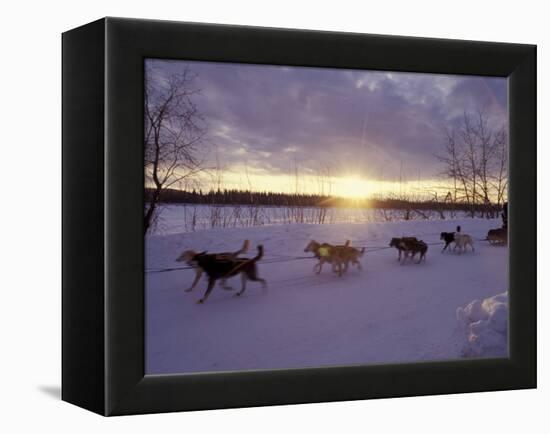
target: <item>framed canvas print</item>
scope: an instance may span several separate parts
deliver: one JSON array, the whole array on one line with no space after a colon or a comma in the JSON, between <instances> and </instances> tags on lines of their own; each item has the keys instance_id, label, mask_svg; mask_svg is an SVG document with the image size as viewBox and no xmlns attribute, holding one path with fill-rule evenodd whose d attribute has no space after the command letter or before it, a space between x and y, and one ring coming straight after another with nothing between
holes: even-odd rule
<instances>
[{"instance_id":1,"label":"framed canvas print","mask_svg":"<svg viewBox=\"0 0 550 434\"><path fill-rule=\"evenodd\" d=\"M63 399L103 415L113 415L530 388L536 386L536 47L528 45L415 38L107 18L63 33Z\"/></svg>"}]
</instances>

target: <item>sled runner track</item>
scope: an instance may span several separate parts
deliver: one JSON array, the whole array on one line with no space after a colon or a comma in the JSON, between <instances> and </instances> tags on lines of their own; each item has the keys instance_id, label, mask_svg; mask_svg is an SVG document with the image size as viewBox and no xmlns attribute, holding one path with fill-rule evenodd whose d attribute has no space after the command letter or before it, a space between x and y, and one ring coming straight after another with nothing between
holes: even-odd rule
<instances>
[{"instance_id":1,"label":"sled runner track","mask_svg":"<svg viewBox=\"0 0 550 434\"><path fill-rule=\"evenodd\" d=\"M311 259L315 259L315 256L292 256L276 255L260 262L262 264L268 265L269 264ZM190 270L195 268L187 265L182 267L174 267L157 269L145 270L145 273L153 274L158 273L177 271ZM365 248L364 255L394 248L389 246L352 246L359 249ZM427 242L426 244L430 246L439 245L444 245L445 243L441 241L436 242ZM482 239L474 238L475 241L488 241L488 238Z\"/></svg>"}]
</instances>

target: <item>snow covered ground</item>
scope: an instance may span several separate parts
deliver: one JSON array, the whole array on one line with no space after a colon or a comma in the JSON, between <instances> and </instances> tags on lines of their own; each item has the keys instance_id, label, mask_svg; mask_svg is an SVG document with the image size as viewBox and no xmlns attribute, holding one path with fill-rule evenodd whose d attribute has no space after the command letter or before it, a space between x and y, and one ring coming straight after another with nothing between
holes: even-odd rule
<instances>
[{"instance_id":1,"label":"snow covered ground","mask_svg":"<svg viewBox=\"0 0 550 434\"><path fill-rule=\"evenodd\" d=\"M507 291L508 247L490 246L487 242L477 241L475 253L457 254L450 252L441 253L442 245L430 245L425 263L399 265L395 249L382 249L366 253L362 259L363 272L354 268L340 278L326 267L320 275L313 274L314 259L285 260L291 257L307 255L302 251L310 239L340 244L349 238L354 246L386 247L391 237L407 235L419 237L429 243L438 243L440 231L453 231L457 224L476 239L485 238L488 229L501 226L500 220L463 219L450 220L324 224L296 224L241 228L214 229L195 232L149 235L146 240L146 269L151 270L184 266L174 260L185 249L214 252L237 250L246 238L252 242L247 257L255 256L257 244L264 244L265 256L258 264L260 276L267 280L269 289L263 290L256 282L249 282L246 293L238 298L216 286L205 305L195 304L206 288L205 276L193 292L183 292L193 281L194 271L184 270L146 274L146 371L151 374L309 367L317 366L446 360L469 356L482 357L495 355L482 350L470 353L464 351L465 323L457 321L457 308L466 306L474 300L481 300ZM227 281L236 288L240 287L240 278Z\"/></svg>"},{"instance_id":2,"label":"snow covered ground","mask_svg":"<svg viewBox=\"0 0 550 434\"><path fill-rule=\"evenodd\" d=\"M317 223L322 222L326 224L345 223L364 223L394 221L403 220L407 210L391 209L361 208L330 208L308 207L259 206L241 205L227 205L169 204L163 204L152 228L154 234L171 234L216 228L228 228L276 225L294 223ZM410 215L411 219L423 219L427 217L435 220L440 219L440 212L433 210L423 210L421 215L418 211L411 211ZM446 218L465 216L461 210L454 213L449 211L442 211Z\"/></svg>"},{"instance_id":3,"label":"snow covered ground","mask_svg":"<svg viewBox=\"0 0 550 434\"><path fill-rule=\"evenodd\" d=\"M482 300L475 300L469 304L464 308L457 308L457 319L463 327L465 340L462 352L465 356L476 357L490 356L499 357L504 357L508 355L508 319L509 313L507 292Z\"/></svg>"}]
</instances>

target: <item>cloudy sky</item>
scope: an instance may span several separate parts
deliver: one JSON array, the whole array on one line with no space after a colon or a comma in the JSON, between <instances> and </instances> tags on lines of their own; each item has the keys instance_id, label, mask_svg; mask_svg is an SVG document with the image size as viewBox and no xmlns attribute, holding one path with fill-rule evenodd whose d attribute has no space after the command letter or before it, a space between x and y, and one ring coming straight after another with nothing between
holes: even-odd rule
<instances>
[{"instance_id":1,"label":"cloudy sky","mask_svg":"<svg viewBox=\"0 0 550 434\"><path fill-rule=\"evenodd\" d=\"M484 111L494 126L505 125L507 117L507 80L502 78L353 70L157 60L148 59L146 63L148 76L161 87L164 79L188 67L196 76L193 86L201 91L193 99L204 115L208 128L206 149L208 165L219 164L223 169L223 186L261 190L293 191L296 187L295 173L297 169L301 191L314 192L319 188L319 174L328 172L335 182L332 193L346 195L346 191L362 191L367 195L395 189L400 176L403 180L419 184L433 182L441 169L434 155L440 153L445 143L445 128L457 125L464 112Z\"/></svg>"}]
</instances>

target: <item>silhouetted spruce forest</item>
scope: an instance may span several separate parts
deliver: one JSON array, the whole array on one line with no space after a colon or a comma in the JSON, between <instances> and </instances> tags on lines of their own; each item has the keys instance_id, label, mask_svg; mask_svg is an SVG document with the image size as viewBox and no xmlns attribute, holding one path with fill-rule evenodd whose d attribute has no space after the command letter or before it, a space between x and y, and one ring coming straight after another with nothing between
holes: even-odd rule
<instances>
[{"instance_id":1,"label":"silhouetted spruce forest","mask_svg":"<svg viewBox=\"0 0 550 434\"><path fill-rule=\"evenodd\" d=\"M233 205L291 207L328 207L398 209L472 211L472 204L430 200L418 200L403 198L385 198L355 199L313 194L295 194L264 192L254 192L246 190L228 189L204 192L200 190L189 191L174 189L166 189L161 192L159 202L170 204ZM474 207L477 212L493 214L498 214L502 207L492 204L478 204ZM145 200L148 201L153 189L145 188Z\"/></svg>"}]
</instances>

